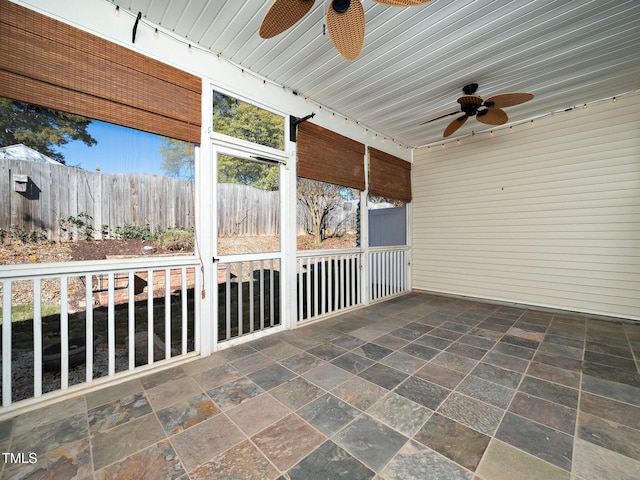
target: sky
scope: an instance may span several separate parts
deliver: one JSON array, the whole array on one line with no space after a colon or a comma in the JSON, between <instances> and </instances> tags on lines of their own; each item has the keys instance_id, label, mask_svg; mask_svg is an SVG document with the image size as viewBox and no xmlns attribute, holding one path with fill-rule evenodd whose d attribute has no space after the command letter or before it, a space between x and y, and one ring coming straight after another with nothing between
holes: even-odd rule
<instances>
[{"instance_id":1,"label":"sky","mask_svg":"<svg viewBox=\"0 0 640 480\"><path fill-rule=\"evenodd\" d=\"M75 166L94 172L98 166L102 173L148 173L162 175L161 164L163 159L160 153L161 136L111 124L99 121L93 120L87 129L90 134L98 143L90 148L80 141L73 141L60 148L60 152L65 156L66 165Z\"/></svg>"}]
</instances>

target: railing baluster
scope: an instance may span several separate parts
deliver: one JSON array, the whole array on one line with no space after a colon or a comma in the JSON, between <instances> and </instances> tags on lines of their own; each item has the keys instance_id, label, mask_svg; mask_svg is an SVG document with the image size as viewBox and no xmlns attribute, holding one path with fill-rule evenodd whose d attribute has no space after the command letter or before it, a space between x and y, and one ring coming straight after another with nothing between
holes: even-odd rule
<instances>
[{"instance_id":1,"label":"railing baluster","mask_svg":"<svg viewBox=\"0 0 640 480\"><path fill-rule=\"evenodd\" d=\"M328 263L324 255L321 259L321 301L320 314L323 315L326 313L327 307L327 271Z\"/></svg>"},{"instance_id":2,"label":"railing baluster","mask_svg":"<svg viewBox=\"0 0 640 480\"><path fill-rule=\"evenodd\" d=\"M165 343L165 360L170 359L171 357L171 269L167 268L165 271Z\"/></svg>"},{"instance_id":3,"label":"railing baluster","mask_svg":"<svg viewBox=\"0 0 640 480\"><path fill-rule=\"evenodd\" d=\"M238 336L241 336L243 333L243 279L243 270L241 262L237 262L238 276L238 281L237 310Z\"/></svg>"},{"instance_id":4,"label":"railing baluster","mask_svg":"<svg viewBox=\"0 0 640 480\"><path fill-rule=\"evenodd\" d=\"M338 256L334 256L334 300L334 305L333 310L334 312L340 309L341 294L340 291L340 277L341 273L340 260Z\"/></svg>"},{"instance_id":5,"label":"railing baluster","mask_svg":"<svg viewBox=\"0 0 640 480\"><path fill-rule=\"evenodd\" d=\"M302 321L304 319L303 314L303 294L304 290L303 285L304 285L303 278L303 258L298 258L296 263L297 265L296 269L297 271L296 275L298 295L298 321Z\"/></svg>"},{"instance_id":6,"label":"railing baluster","mask_svg":"<svg viewBox=\"0 0 640 480\"><path fill-rule=\"evenodd\" d=\"M343 306L347 307L351 306L351 295L352 273L352 266L351 259L348 255L345 260L345 286L344 284L345 305Z\"/></svg>"},{"instance_id":7,"label":"railing baluster","mask_svg":"<svg viewBox=\"0 0 640 480\"><path fill-rule=\"evenodd\" d=\"M12 401L12 328L12 308L11 310L12 285L12 281L3 281L3 302L2 345L2 384L3 404L4 408L10 405Z\"/></svg>"},{"instance_id":8,"label":"railing baluster","mask_svg":"<svg viewBox=\"0 0 640 480\"><path fill-rule=\"evenodd\" d=\"M135 272L130 271L128 281L128 369L132 371L135 367L135 295Z\"/></svg>"},{"instance_id":9,"label":"railing baluster","mask_svg":"<svg viewBox=\"0 0 640 480\"><path fill-rule=\"evenodd\" d=\"M249 261L249 270L248 268L249 276L249 332L254 332L254 292L253 265L253 261Z\"/></svg>"},{"instance_id":10,"label":"railing baluster","mask_svg":"<svg viewBox=\"0 0 640 480\"><path fill-rule=\"evenodd\" d=\"M340 256L338 259L339 271L339 296L338 309L344 308L344 300L345 302L344 293L344 277L345 273L344 260L344 256Z\"/></svg>"},{"instance_id":11,"label":"railing baluster","mask_svg":"<svg viewBox=\"0 0 640 480\"><path fill-rule=\"evenodd\" d=\"M226 292L225 301L225 311L226 339L231 339L231 279L230 264L227 263L225 273L225 294Z\"/></svg>"},{"instance_id":12,"label":"railing baluster","mask_svg":"<svg viewBox=\"0 0 640 480\"><path fill-rule=\"evenodd\" d=\"M154 333L154 311L153 307L154 301L154 271L150 269L147 273L147 314L147 350L148 364L151 365L154 363L154 343L153 339Z\"/></svg>"},{"instance_id":13,"label":"railing baluster","mask_svg":"<svg viewBox=\"0 0 640 480\"><path fill-rule=\"evenodd\" d=\"M353 304L359 304L357 292L358 291L359 279L358 280L359 275L358 260L359 256L352 256L352 279L353 277L352 286L352 296Z\"/></svg>"},{"instance_id":14,"label":"railing baluster","mask_svg":"<svg viewBox=\"0 0 640 480\"><path fill-rule=\"evenodd\" d=\"M199 294L202 290L202 286L204 281L204 277L199 275L199 272L202 272L202 265L197 267L193 267L194 289L193 333L194 341L194 348L195 352L201 352L201 333L200 329L201 321L199 313L200 311L199 304L197 300ZM185 336L187 333L185 330ZM217 341L217 337L214 341Z\"/></svg>"},{"instance_id":15,"label":"railing baluster","mask_svg":"<svg viewBox=\"0 0 640 480\"><path fill-rule=\"evenodd\" d=\"M336 267L337 263L336 256L333 255L329 257L330 259L328 272L330 275L331 285L328 289L329 297L329 313L334 312L337 308L337 303L339 298L338 293L339 288L337 278L337 273L340 270Z\"/></svg>"},{"instance_id":16,"label":"railing baluster","mask_svg":"<svg viewBox=\"0 0 640 480\"><path fill-rule=\"evenodd\" d=\"M87 384L91 384L93 380L93 335L93 304L92 281L92 275L85 275L85 313L86 311L85 320L86 326L85 339L86 356L85 363L86 367L85 376L85 380Z\"/></svg>"},{"instance_id":17,"label":"railing baluster","mask_svg":"<svg viewBox=\"0 0 640 480\"><path fill-rule=\"evenodd\" d=\"M385 287L384 292L385 296L389 296L391 293L391 272L389 268L391 261L391 252L384 252L384 281Z\"/></svg>"},{"instance_id":18,"label":"railing baluster","mask_svg":"<svg viewBox=\"0 0 640 480\"><path fill-rule=\"evenodd\" d=\"M377 297L378 299L383 297L383 291L384 281L383 272L384 256L384 252L380 252L378 255L378 272L377 276L378 280L378 283L377 287L378 293Z\"/></svg>"},{"instance_id":19,"label":"railing baluster","mask_svg":"<svg viewBox=\"0 0 640 480\"><path fill-rule=\"evenodd\" d=\"M307 318L311 318L311 307L312 303L311 296L311 283L310 258L307 258L305 274L306 284L306 300Z\"/></svg>"},{"instance_id":20,"label":"railing baluster","mask_svg":"<svg viewBox=\"0 0 640 480\"><path fill-rule=\"evenodd\" d=\"M265 291L264 268L264 260L260 260L260 267L259 282L260 294L259 298L260 304L260 329L264 329L265 325L264 321L265 319L265 311L264 306L265 300Z\"/></svg>"},{"instance_id":21,"label":"railing baluster","mask_svg":"<svg viewBox=\"0 0 640 480\"><path fill-rule=\"evenodd\" d=\"M274 259L270 259L270 270L269 268L270 275L270 326L275 326L275 275L274 270L275 266L274 263ZM278 300L279 302L279 295Z\"/></svg>"},{"instance_id":22,"label":"railing baluster","mask_svg":"<svg viewBox=\"0 0 640 480\"><path fill-rule=\"evenodd\" d=\"M400 273L401 271L401 288L403 291L407 289L408 271L408 254L406 251L402 251L401 254Z\"/></svg>"},{"instance_id":23,"label":"railing baluster","mask_svg":"<svg viewBox=\"0 0 640 480\"><path fill-rule=\"evenodd\" d=\"M187 353L188 325L187 318L188 320L188 306L187 283L187 271L186 267L182 267L181 270L181 315L182 319L181 326L182 331L181 340L181 352L183 355Z\"/></svg>"},{"instance_id":24,"label":"railing baluster","mask_svg":"<svg viewBox=\"0 0 640 480\"><path fill-rule=\"evenodd\" d=\"M318 316L318 259L314 257L313 262L313 311L315 316Z\"/></svg>"},{"instance_id":25,"label":"railing baluster","mask_svg":"<svg viewBox=\"0 0 640 480\"><path fill-rule=\"evenodd\" d=\"M392 287L390 292L393 296L398 293L398 287L397 289L398 281L398 273L397 269L398 265L398 251L392 251L391 254L391 267L390 265L391 273L391 281Z\"/></svg>"},{"instance_id":26,"label":"railing baluster","mask_svg":"<svg viewBox=\"0 0 640 480\"><path fill-rule=\"evenodd\" d=\"M39 398L42 394L42 320L41 297L41 279L36 277L33 281L33 325L34 347L34 397Z\"/></svg>"},{"instance_id":27,"label":"railing baluster","mask_svg":"<svg viewBox=\"0 0 640 480\"><path fill-rule=\"evenodd\" d=\"M60 316L60 333L61 355L61 389L65 391L68 387L69 359L69 336L68 313L68 277L64 275L60 277L60 305L61 309Z\"/></svg>"},{"instance_id":28,"label":"railing baluster","mask_svg":"<svg viewBox=\"0 0 640 480\"><path fill-rule=\"evenodd\" d=\"M108 276L108 375L112 377L115 373L115 273L109 273Z\"/></svg>"}]
</instances>

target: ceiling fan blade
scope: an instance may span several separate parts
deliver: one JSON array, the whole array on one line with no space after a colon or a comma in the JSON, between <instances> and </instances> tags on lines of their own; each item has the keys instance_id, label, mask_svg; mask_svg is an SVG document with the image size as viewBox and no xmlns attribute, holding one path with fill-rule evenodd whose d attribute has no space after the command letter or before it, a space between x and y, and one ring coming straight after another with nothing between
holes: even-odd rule
<instances>
[{"instance_id":1,"label":"ceiling fan blade","mask_svg":"<svg viewBox=\"0 0 640 480\"><path fill-rule=\"evenodd\" d=\"M391 6L409 7L427 3L432 0L374 0L375 2L386 5Z\"/></svg>"},{"instance_id":2,"label":"ceiling fan blade","mask_svg":"<svg viewBox=\"0 0 640 480\"><path fill-rule=\"evenodd\" d=\"M511 93L499 94L494 96L487 99L486 102L488 105L491 101L494 107L501 108L509 107L520 104L532 99L534 95L530 93L518 92Z\"/></svg>"},{"instance_id":3,"label":"ceiling fan blade","mask_svg":"<svg viewBox=\"0 0 640 480\"><path fill-rule=\"evenodd\" d=\"M348 60L352 60L359 56L363 46L365 30L365 20L364 9L361 4L360 0L333 0L328 8L326 18L327 26L332 42L341 55ZM341 9L344 13L340 13Z\"/></svg>"},{"instance_id":4,"label":"ceiling fan blade","mask_svg":"<svg viewBox=\"0 0 640 480\"><path fill-rule=\"evenodd\" d=\"M420 123L420 125L423 125L446 117L460 113L462 113L460 111L456 111L454 112L453 112L439 116L440 117L433 118L424 122Z\"/></svg>"},{"instance_id":5,"label":"ceiling fan blade","mask_svg":"<svg viewBox=\"0 0 640 480\"><path fill-rule=\"evenodd\" d=\"M283 32L292 26L302 18L313 6L315 0L275 0L263 18L259 31L260 37L267 39L275 36Z\"/></svg>"},{"instance_id":6,"label":"ceiling fan blade","mask_svg":"<svg viewBox=\"0 0 640 480\"><path fill-rule=\"evenodd\" d=\"M451 135L465 123L468 117L467 115L464 115L458 118L457 118L450 123L445 130L443 134L443 137L447 137Z\"/></svg>"},{"instance_id":7,"label":"ceiling fan blade","mask_svg":"<svg viewBox=\"0 0 640 480\"><path fill-rule=\"evenodd\" d=\"M476 116L476 118L479 122L484 123L490 125L502 125L508 121L508 115L500 108L493 107L485 110L481 110Z\"/></svg>"}]
</instances>

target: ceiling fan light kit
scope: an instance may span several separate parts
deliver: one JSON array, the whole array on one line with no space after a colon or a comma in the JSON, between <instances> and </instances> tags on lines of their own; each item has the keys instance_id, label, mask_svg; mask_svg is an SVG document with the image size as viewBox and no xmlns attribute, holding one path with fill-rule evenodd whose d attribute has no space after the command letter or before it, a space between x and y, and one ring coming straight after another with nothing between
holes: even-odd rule
<instances>
[{"instance_id":1,"label":"ceiling fan light kit","mask_svg":"<svg viewBox=\"0 0 640 480\"><path fill-rule=\"evenodd\" d=\"M341 55L348 60L352 60L358 57L364 44L365 26L365 18L364 9L360 0L331 0L326 13L326 23L332 42ZM275 0L263 18L258 34L265 39L272 38L288 29L304 17L312 8L315 0ZM431 0L373 0L378 3L390 6L409 7L427 3Z\"/></svg>"}]
</instances>

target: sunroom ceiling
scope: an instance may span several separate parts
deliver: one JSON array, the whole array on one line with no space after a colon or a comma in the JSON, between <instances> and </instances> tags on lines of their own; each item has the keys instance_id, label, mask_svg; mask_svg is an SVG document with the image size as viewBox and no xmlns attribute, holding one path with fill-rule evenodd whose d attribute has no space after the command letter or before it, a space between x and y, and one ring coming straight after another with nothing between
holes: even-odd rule
<instances>
[{"instance_id":1,"label":"sunroom ceiling","mask_svg":"<svg viewBox=\"0 0 640 480\"><path fill-rule=\"evenodd\" d=\"M258 34L260 23L273 0L112 0L135 14L141 11L144 19L230 60L245 69L287 87L337 113L358 121L363 125L404 145L412 147L438 142L453 116L420 126L423 121L458 110L456 101L465 83L479 83L477 94L485 98L499 93L519 91L532 92L536 97L529 102L506 109L512 123L640 89L640 0L437 0L411 8L388 7L369 0L361 0L365 10L366 28L364 47L358 59L347 61L334 49L328 34L323 36L324 16L330 0L316 1L310 12L293 27L273 39L263 40ZM453 137L491 128L471 118Z\"/></svg>"}]
</instances>

